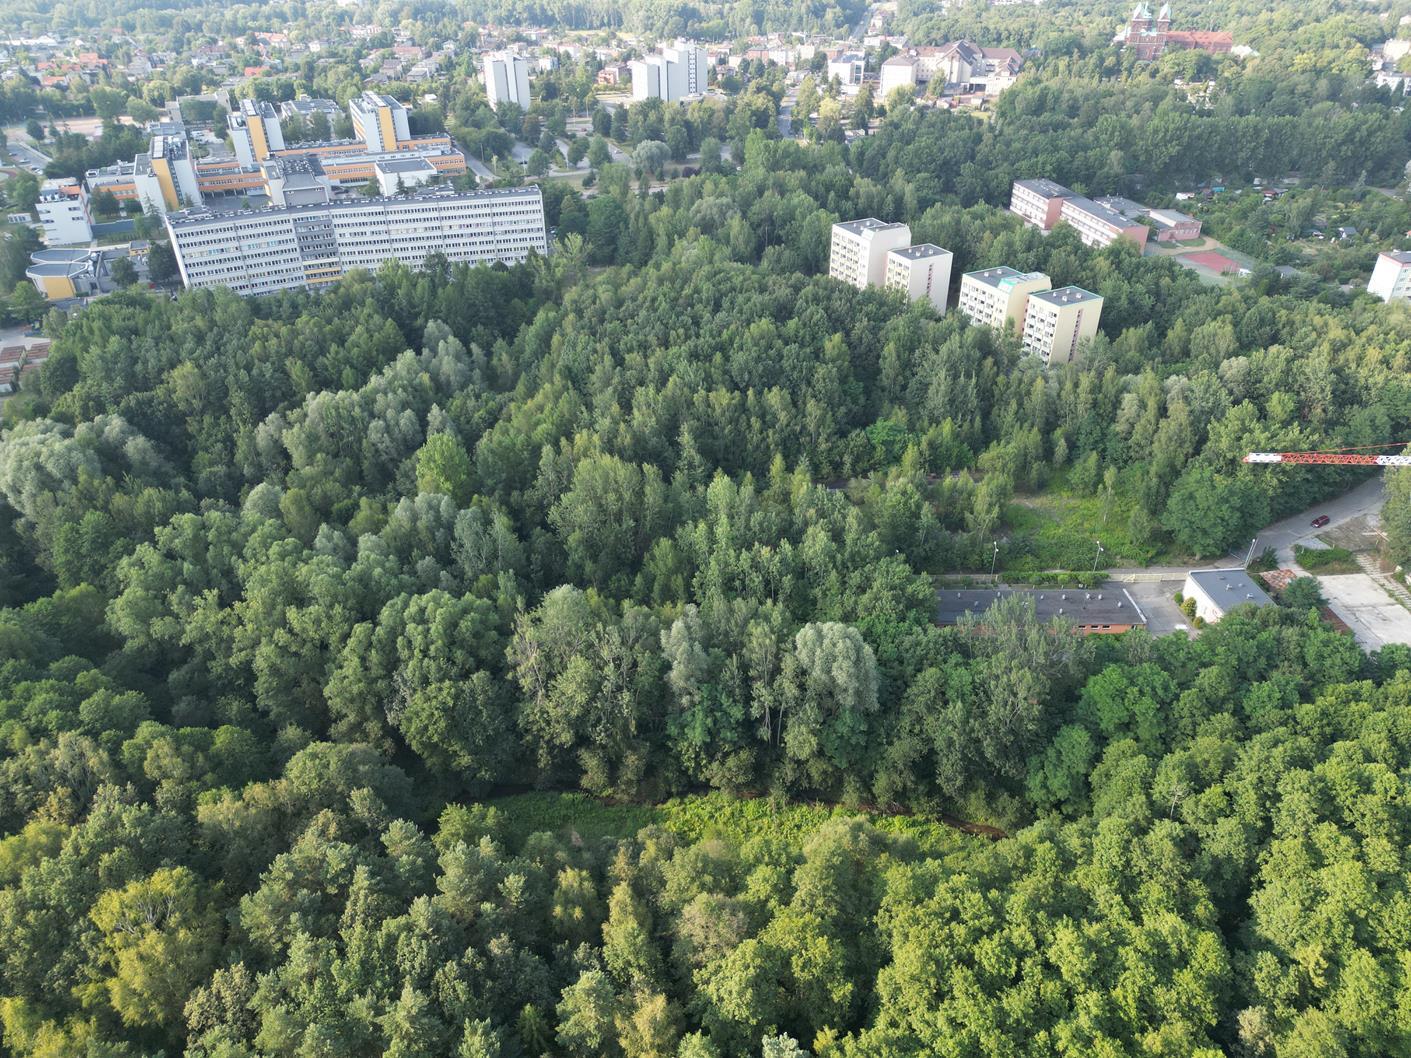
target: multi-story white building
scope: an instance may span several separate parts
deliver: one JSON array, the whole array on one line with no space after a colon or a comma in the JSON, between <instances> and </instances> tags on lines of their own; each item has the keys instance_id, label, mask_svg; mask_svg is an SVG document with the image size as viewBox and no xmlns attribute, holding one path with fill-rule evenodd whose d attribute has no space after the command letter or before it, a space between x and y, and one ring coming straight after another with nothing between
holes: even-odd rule
<instances>
[{"instance_id":1,"label":"multi-story white building","mask_svg":"<svg viewBox=\"0 0 1411 1058\"><path fill-rule=\"evenodd\" d=\"M1075 228L1082 242L1086 245L1098 248L1106 247L1118 239L1126 237L1144 250L1151 229L1144 224L1129 218L1109 207L1080 196L1062 199L1059 215L1059 219Z\"/></svg>"},{"instance_id":2,"label":"multi-story white building","mask_svg":"<svg viewBox=\"0 0 1411 1058\"><path fill-rule=\"evenodd\" d=\"M1411 251L1382 251L1378 256L1367 286L1368 291L1386 302L1397 300L1411 300Z\"/></svg>"},{"instance_id":3,"label":"multi-story white building","mask_svg":"<svg viewBox=\"0 0 1411 1058\"><path fill-rule=\"evenodd\" d=\"M1103 301L1101 297L1075 285L1051 290L1034 291L1028 296L1022 336L1024 351L1039 357L1049 366L1074 362L1077 357L1081 342L1092 338L1097 332Z\"/></svg>"},{"instance_id":4,"label":"multi-story white building","mask_svg":"<svg viewBox=\"0 0 1411 1058\"><path fill-rule=\"evenodd\" d=\"M707 89L709 60L706 51L693 41L678 39L673 46L664 48L661 53L650 55L629 64L634 100L657 98L672 102L703 94Z\"/></svg>"},{"instance_id":5,"label":"multi-story white building","mask_svg":"<svg viewBox=\"0 0 1411 1058\"><path fill-rule=\"evenodd\" d=\"M407 110L401 103L389 96L369 90L349 102L349 109L355 136L364 140L369 150L375 152L387 152L397 150L399 145L411 139Z\"/></svg>"},{"instance_id":6,"label":"multi-story white building","mask_svg":"<svg viewBox=\"0 0 1411 1058\"><path fill-rule=\"evenodd\" d=\"M872 217L833 225L830 250L830 276L860 289L883 285L887 277L887 256L889 251L902 248L911 243L910 227L903 223L886 223Z\"/></svg>"},{"instance_id":7,"label":"multi-story white building","mask_svg":"<svg viewBox=\"0 0 1411 1058\"><path fill-rule=\"evenodd\" d=\"M496 110L504 103L512 103L528 111L531 101L527 61L523 56L509 52L486 53L483 62L486 91L491 108Z\"/></svg>"},{"instance_id":8,"label":"multi-story white building","mask_svg":"<svg viewBox=\"0 0 1411 1058\"><path fill-rule=\"evenodd\" d=\"M273 152L286 149L279 116L272 105L268 102L246 99L242 101L239 109L230 113L227 119L228 130L237 160L241 166L254 166L268 159Z\"/></svg>"},{"instance_id":9,"label":"multi-story white building","mask_svg":"<svg viewBox=\"0 0 1411 1058\"><path fill-rule=\"evenodd\" d=\"M1001 329L1023 324L1029 298L1033 293L1051 289L1050 277L1040 272L1022 273L1008 266L1000 266L963 274L960 286L958 304L959 311L976 324Z\"/></svg>"},{"instance_id":10,"label":"multi-story white building","mask_svg":"<svg viewBox=\"0 0 1411 1058\"><path fill-rule=\"evenodd\" d=\"M861 85L866 69L865 54L858 52L847 52L829 60L826 69L827 76L830 81L836 78L843 87Z\"/></svg>"},{"instance_id":11,"label":"multi-story white building","mask_svg":"<svg viewBox=\"0 0 1411 1058\"><path fill-rule=\"evenodd\" d=\"M80 182L74 179L51 179L43 182L36 204L36 211L43 229L46 244L52 246L86 244L92 241L93 235L87 197Z\"/></svg>"},{"instance_id":12,"label":"multi-story white building","mask_svg":"<svg viewBox=\"0 0 1411 1058\"><path fill-rule=\"evenodd\" d=\"M951 252L933 244L926 243L890 250L886 256L885 287L904 292L911 300L928 299L941 316L946 312L953 256Z\"/></svg>"},{"instance_id":13,"label":"multi-story white building","mask_svg":"<svg viewBox=\"0 0 1411 1058\"><path fill-rule=\"evenodd\" d=\"M1015 180L1012 187L1010 210L1027 223L1044 231L1050 231L1059 220L1063 201L1074 196L1074 192L1060 184L1047 179Z\"/></svg>"},{"instance_id":14,"label":"multi-story white building","mask_svg":"<svg viewBox=\"0 0 1411 1058\"><path fill-rule=\"evenodd\" d=\"M417 269L435 252L454 262L523 262L531 252L548 253L542 196L537 186L458 193L449 191L424 193L413 197L356 199L244 212L220 213L205 209L169 214L165 222L183 282L188 288L224 286L245 295L321 286L355 268L374 269L390 258Z\"/></svg>"}]
</instances>

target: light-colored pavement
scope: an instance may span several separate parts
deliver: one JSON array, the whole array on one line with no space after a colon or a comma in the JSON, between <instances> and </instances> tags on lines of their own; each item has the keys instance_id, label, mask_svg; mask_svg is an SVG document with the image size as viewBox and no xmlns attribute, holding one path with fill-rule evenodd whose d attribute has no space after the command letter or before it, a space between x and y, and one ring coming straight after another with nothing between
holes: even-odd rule
<instances>
[{"instance_id":1,"label":"light-colored pavement","mask_svg":"<svg viewBox=\"0 0 1411 1058\"><path fill-rule=\"evenodd\" d=\"M1391 599L1381 585L1365 573L1321 576L1317 580L1332 610L1350 626L1359 644L1366 650L1376 650L1390 643L1411 644L1411 613Z\"/></svg>"},{"instance_id":2,"label":"light-colored pavement","mask_svg":"<svg viewBox=\"0 0 1411 1058\"><path fill-rule=\"evenodd\" d=\"M1178 632L1190 635L1186 617L1174 602L1174 595L1182 588L1184 573L1180 576L1170 579L1118 583L1110 582L1112 586L1124 588L1140 608L1147 619L1147 629L1154 636L1163 636Z\"/></svg>"}]
</instances>

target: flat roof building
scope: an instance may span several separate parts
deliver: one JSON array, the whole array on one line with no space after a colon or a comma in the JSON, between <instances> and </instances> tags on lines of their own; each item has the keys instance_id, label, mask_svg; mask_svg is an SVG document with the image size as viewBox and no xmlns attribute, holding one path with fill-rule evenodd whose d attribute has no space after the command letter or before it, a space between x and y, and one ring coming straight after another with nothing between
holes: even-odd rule
<instances>
[{"instance_id":1,"label":"flat roof building","mask_svg":"<svg viewBox=\"0 0 1411 1058\"><path fill-rule=\"evenodd\" d=\"M1382 251L1378 256L1366 289L1385 302L1411 300L1411 251Z\"/></svg>"},{"instance_id":2,"label":"flat roof building","mask_svg":"<svg viewBox=\"0 0 1411 1058\"><path fill-rule=\"evenodd\" d=\"M830 276L860 289L884 285L887 275L887 255L889 251L907 246L911 241L911 230L905 223L888 223L872 218L833 224L830 251Z\"/></svg>"},{"instance_id":3,"label":"flat roof building","mask_svg":"<svg viewBox=\"0 0 1411 1058\"><path fill-rule=\"evenodd\" d=\"M682 38L660 52L629 63L632 80L632 95L635 102L656 97L668 102L676 102L705 93L708 83L709 60L706 51L695 42Z\"/></svg>"},{"instance_id":4,"label":"flat roof building","mask_svg":"<svg viewBox=\"0 0 1411 1058\"><path fill-rule=\"evenodd\" d=\"M885 265L885 287L903 292L911 300L927 299L941 316L945 314L948 300L948 290L953 260L953 253L934 244L926 243L887 251Z\"/></svg>"},{"instance_id":5,"label":"flat roof building","mask_svg":"<svg viewBox=\"0 0 1411 1058\"><path fill-rule=\"evenodd\" d=\"M36 203L36 212L43 229L46 245L55 246L91 243L93 236L87 196L80 181L71 178L46 180L41 186Z\"/></svg>"},{"instance_id":6,"label":"flat roof building","mask_svg":"<svg viewBox=\"0 0 1411 1058\"><path fill-rule=\"evenodd\" d=\"M368 90L349 102L349 110L355 136L363 140L369 151L378 152L393 151L411 139L407 109L398 101L387 95Z\"/></svg>"},{"instance_id":7,"label":"flat roof building","mask_svg":"<svg viewBox=\"0 0 1411 1058\"><path fill-rule=\"evenodd\" d=\"M503 103L512 103L527 111L531 103L527 61L523 56L510 52L486 53L483 60L484 77L487 96L492 109L498 109Z\"/></svg>"},{"instance_id":8,"label":"flat roof building","mask_svg":"<svg viewBox=\"0 0 1411 1058\"><path fill-rule=\"evenodd\" d=\"M283 101L280 105L279 112L281 118L297 117L306 120L316 114L322 114L331 123L341 116L342 109L335 100L323 98L311 98L304 95L295 99Z\"/></svg>"},{"instance_id":9,"label":"flat roof building","mask_svg":"<svg viewBox=\"0 0 1411 1058\"><path fill-rule=\"evenodd\" d=\"M1067 286L1058 289L1034 292L1029 295L1022 333L1023 348L1028 353L1040 357L1046 366L1073 363L1077 358L1081 343L1091 339L1097 332L1103 301L1102 297L1076 286Z\"/></svg>"},{"instance_id":10,"label":"flat roof building","mask_svg":"<svg viewBox=\"0 0 1411 1058\"><path fill-rule=\"evenodd\" d=\"M1012 185L1010 210L1027 223L1044 231L1050 231L1058 221L1063 201L1075 194L1063 185L1047 179L1015 180Z\"/></svg>"},{"instance_id":11,"label":"flat roof building","mask_svg":"<svg viewBox=\"0 0 1411 1058\"><path fill-rule=\"evenodd\" d=\"M379 159L375 164L376 178L379 189L384 196L404 193L433 181L438 177L439 171L428 161L421 158L401 158L392 157Z\"/></svg>"},{"instance_id":12,"label":"flat roof building","mask_svg":"<svg viewBox=\"0 0 1411 1058\"><path fill-rule=\"evenodd\" d=\"M1007 265L967 273L962 276L957 309L974 323L999 329L1023 325L1030 294L1051 289L1051 279L1042 272L1021 273Z\"/></svg>"},{"instance_id":13,"label":"flat roof building","mask_svg":"<svg viewBox=\"0 0 1411 1058\"><path fill-rule=\"evenodd\" d=\"M332 282L353 268L375 269L388 259L420 269L429 255L437 252L453 262L520 263L532 252L547 254L547 239L541 191L535 186L466 192L433 189L410 197L353 199L251 211L219 213L206 208L167 215L166 226L183 282L188 288L226 286L240 294L261 294L290 289L311 288Z\"/></svg>"},{"instance_id":14,"label":"flat roof building","mask_svg":"<svg viewBox=\"0 0 1411 1058\"><path fill-rule=\"evenodd\" d=\"M1248 604L1258 607L1272 605L1273 601L1243 568L1190 570L1183 586L1183 597L1196 600L1196 616L1208 623L1215 623L1237 606Z\"/></svg>"},{"instance_id":15,"label":"flat roof building","mask_svg":"<svg viewBox=\"0 0 1411 1058\"><path fill-rule=\"evenodd\" d=\"M239 109L230 113L227 118L227 125L237 159L242 166L255 166L269 158L273 152L283 150L285 146L279 115L270 103L251 99L243 99Z\"/></svg>"},{"instance_id":16,"label":"flat roof building","mask_svg":"<svg viewBox=\"0 0 1411 1058\"><path fill-rule=\"evenodd\" d=\"M1199 238L1202 230L1202 221L1174 209L1152 209L1146 211L1146 217L1152 224L1156 241L1164 243L1187 241Z\"/></svg>"},{"instance_id":17,"label":"flat roof building","mask_svg":"<svg viewBox=\"0 0 1411 1058\"><path fill-rule=\"evenodd\" d=\"M1018 596L1033 601L1037 619L1046 622L1057 619L1073 622L1083 634L1117 634L1148 625L1145 616L1126 589L1106 587L1094 589L1018 589L1003 587L995 589L938 589L936 611L937 623L943 626L958 624L965 615L981 616L1001 599Z\"/></svg>"},{"instance_id":18,"label":"flat roof building","mask_svg":"<svg viewBox=\"0 0 1411 1058\"><path fill-rule=\"evenodd\" d=\"M1126 237L1144 250L1150 230L1146 225L1128 218L1116 211L1084 197L1076 196L1062 201L1059 219L1075 228L1082 242L1086 245L1098 248L1106 247L1119 238Z\"/></svg>"}]
</instances>

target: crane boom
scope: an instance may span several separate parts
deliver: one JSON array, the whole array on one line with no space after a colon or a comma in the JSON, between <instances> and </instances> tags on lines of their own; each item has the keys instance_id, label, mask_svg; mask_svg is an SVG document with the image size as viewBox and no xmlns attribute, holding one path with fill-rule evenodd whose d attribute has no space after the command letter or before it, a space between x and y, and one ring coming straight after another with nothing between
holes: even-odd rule
<instances>
[{"instance_id":1,"label":"crane boom","mask_svg":"<svg viewBox=\"0 0 1411 1058\"><path fill-rule=\"evenodd\" d=\"M1369 466L1411 466L1411 455L1376 455L1340 452L1253 452L1243 457L1243 462L1249 464L1319 464Z\"/></svg>"}]
</instances>

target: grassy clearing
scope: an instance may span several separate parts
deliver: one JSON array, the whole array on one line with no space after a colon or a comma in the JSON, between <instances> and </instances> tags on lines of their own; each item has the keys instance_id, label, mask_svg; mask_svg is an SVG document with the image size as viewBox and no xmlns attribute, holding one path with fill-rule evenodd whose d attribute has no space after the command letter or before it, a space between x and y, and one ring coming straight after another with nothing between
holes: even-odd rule
<instances>
[{"instance_id":1,"label":"grassy clearing","mask_svg":"<svg viewBox=\"0 0 1411 1058\"><path fill-rule=\"evenodd\" d=\"M1133 506L1119 488L1109 503L1101 490L1094 496L1082 496L1062 489L1057 479L1044 494L1022 497L1009 505L1003 518L1010 533L1009 547L1001 546L1000 565L1003 570L1022 572L1050 569L1091 570L1099 539L1104 549L1098 568L1150 565L1161 556L1161 548L1133 541L1128 531Z\"/></svg>"},{"instance_id":2,"label":"grassy clearing","mask_svg":"<svg viewBox=\"0 0 1411 1058\"><path fill-rule=\"evenodd\" d=\"M672 799L660 805L611 805L579 793L534 792L496 798L489 801L501 812L510 844L516 848L533 832L571 830L588 843L610 837L630 837L646 826L659 825L689 841L716 836L741 844L758 837L779 840L796 847L821 825L833 817L852 817L860 812L840 806L783 803L770 798L741 798L718 792ZM933 857L963 852L982 839L960 833L936 819L920 816L873 815L868 818L877 829L910 840L923 852Z\"/></svg>"}]
</instances>

